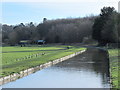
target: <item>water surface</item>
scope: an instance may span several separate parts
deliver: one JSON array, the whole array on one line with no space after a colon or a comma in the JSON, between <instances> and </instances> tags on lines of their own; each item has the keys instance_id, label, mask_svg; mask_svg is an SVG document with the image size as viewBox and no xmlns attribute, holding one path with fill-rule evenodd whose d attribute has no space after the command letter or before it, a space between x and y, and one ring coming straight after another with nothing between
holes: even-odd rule
<instances>
[{"instance_id":1,"label":"water surface","mask_svg":"<svg viewBox=\"0 0 120 90\"><path fill-rule=\"evenodd\" d=\"M100 51L92 50L94 51L89 50L88 51L82 54L68 60L57 64L55 65L44 69L30 75L22 78L13 82L8 83L4 85L3 84L3 88L110 88L109 79L109 74L108 59L106 58L106 54Z\"/></svg>"}]
</instances>

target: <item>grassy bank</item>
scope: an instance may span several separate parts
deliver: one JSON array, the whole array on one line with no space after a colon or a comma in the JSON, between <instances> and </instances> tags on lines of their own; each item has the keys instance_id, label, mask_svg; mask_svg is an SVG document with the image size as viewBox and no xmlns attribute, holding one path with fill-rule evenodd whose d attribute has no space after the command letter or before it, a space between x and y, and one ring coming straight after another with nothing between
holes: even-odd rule
<instances>
[{"instance_id":1,"label":"grassy bank","mask_svg":"<svg viewBox=\"0 0 120 90\"><path fill-rule=\"evenodd\" d=\"M60 58L67 55L74 53L81 50L83 50L86 48L82 48L77 46L69 46L69 49L67 48L68 46L66 45L57 45L53 46L41 46L21 47L17 46L13 47L2 47L2 62L1 64L2 68L2 72L0 72L1 76L1 77L6 76L11 74L21 72L19 71L24 70L38 65L43 64L50 61L54 60L58 58Z\"/></svg>"},{"instance_id":2,"label":"grassy bank","mask_svg":"<svg viewBox=\"0 0 120 90\"><path fill-rule=\"evenodd\" d=\"M119 55L120 57L119 52L120 50L118 49L109 49L110 65L110 71L112 83L112 87L115 88L119 88L120 90L120 83L119 85L120 76L119 78L120 73L120 69L119 66L120 60Z\"/></svg>"}]
</instances>

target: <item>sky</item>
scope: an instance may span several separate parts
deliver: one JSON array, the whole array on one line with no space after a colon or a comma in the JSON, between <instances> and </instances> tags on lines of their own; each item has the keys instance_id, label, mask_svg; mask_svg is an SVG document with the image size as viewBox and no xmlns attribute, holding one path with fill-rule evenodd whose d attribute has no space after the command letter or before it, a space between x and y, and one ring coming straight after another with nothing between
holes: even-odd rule
<instances>
[{"instance_id":1,"label":"sky","mask_svg":"<svg viewBox=\"0 0 120 90\"><path fill-rule=\"evenodd\" d=\"M104 7L105 6L113 6L117 11L118 9L118 1L120 0L89 0L89 3L88 0L2 0L2 3L0 3L0 8L2 5L2 10L0 10L0 11L2 14L0 16L0 21L2 21L2 24L17 25L15 24L26 23L32 22L38 24L42 22L43 18L47 18L49 20L65 18L72 18L83 17L87 16L96 15L100 14L100 9Z\"/></svg>"}]
</instances>

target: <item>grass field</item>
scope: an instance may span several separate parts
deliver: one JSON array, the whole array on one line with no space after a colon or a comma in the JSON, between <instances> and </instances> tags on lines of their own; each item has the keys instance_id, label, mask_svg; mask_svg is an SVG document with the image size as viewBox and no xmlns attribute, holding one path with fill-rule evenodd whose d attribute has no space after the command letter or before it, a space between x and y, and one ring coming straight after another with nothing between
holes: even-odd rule
<instances>
[{"instance_id":1,"label":"grass field","mask_svg":"<svg viewBox=\"0 0 120 90\"><path fill-rule=\"evenodd\" d=\"M70 45L68 50L67 48L68 46L66 45L57 45L53 46L39 46L23 47L16 46L12 47L2 47L2 63L0 63L0 64L2 67L2 71L0 73L1 77L6 76L11 74L21 72L19 71L27 69L31 67L32 67L45 63L49 61L56 60L54 59L60 58L64 56L68 55L81 50L83 50L86 48L82 48L77 46L71 46Z\"/></svg>"},{"instance_id":2,"label":"grass field","mask_svg":"<svg viewBox=\"0 0 120 90\"><path fill-rule=\"evenodd\" d=\"M120 66L119 68L120 62L120 56L119 58L120 55L119 54L120 50L116 49L109 49L110 65L111 72L110 70L112 82L113 88L119 88L120 90L120 81L119 83L120 79Z\"/></svg>"}]
</instances>

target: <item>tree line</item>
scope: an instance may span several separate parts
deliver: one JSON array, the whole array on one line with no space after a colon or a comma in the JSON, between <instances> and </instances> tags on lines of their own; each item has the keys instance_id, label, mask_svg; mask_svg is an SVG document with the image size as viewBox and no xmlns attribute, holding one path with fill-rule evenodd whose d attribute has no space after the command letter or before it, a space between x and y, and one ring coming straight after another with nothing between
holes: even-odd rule
<instances>
[{"instance_id":1,"label":"tree line","mask_svg":"<svg viewBox=\"0 0 120 90\"><path fill-rule=\"evenodd\" d=\"M94 22L95 17L91 16L92 17L78 18L74 18L76 19L71 18L67 19L48 20L44 21L38 25L35 25L31 22L27 24L23 24L22 22L21 24L14 26L10 25L2 25L2 39L3 43L13 45L17 44L21 41L19 40L31 40L34 45L34 41L39 40L44 40L48 43L78 43L82 42L84 37L89 37L92 33L92 26Z\"/></svg>"},{"instance_id":2,"label":"tree line","mask_svg":"<svg viewBox=\"0 0 120 90\"><path fill-rule=\"evenodd\" d=\"M101 9L101 13L97 16L92 16L81 18L71 18L61 19L51 20L47 20L47 18L44 18L42 23L36 25L32 22L25 24L21 23L17 25L2 25L2 42L5 44L10 45L14 45L19 44L20 40L31 40L31 44L34 44L36 40L45 40L47 44L48 43L82 43L86 38L89 40L92 38L100 43L98 44L103 46L107 44L108 43L116 43L120 42L120 35L119 37L120 31L120 14L116 12L114 8L112 7L104 7Z\"/></svg>"}]
</instances>

